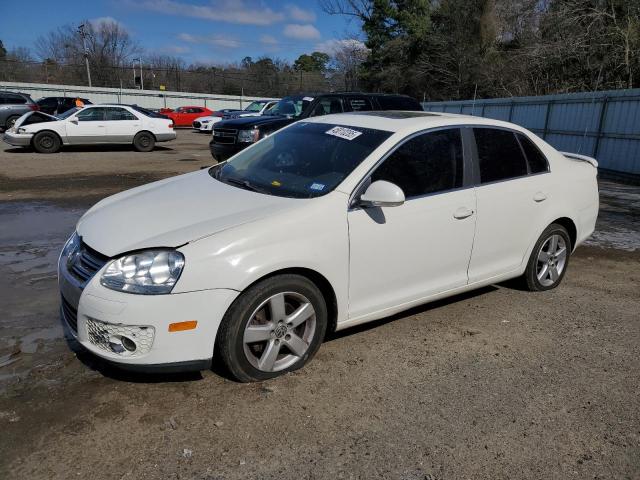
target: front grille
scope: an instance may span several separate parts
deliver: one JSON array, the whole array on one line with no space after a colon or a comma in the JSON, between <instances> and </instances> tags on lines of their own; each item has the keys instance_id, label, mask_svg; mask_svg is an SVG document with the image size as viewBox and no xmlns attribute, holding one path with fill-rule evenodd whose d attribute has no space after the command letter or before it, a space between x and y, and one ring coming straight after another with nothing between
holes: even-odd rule
<instances>
[{"instance_id":1,"label":"front grille","mask_svg":"<svg viewBox=\"0 0 640 480\"><path fill-rule=\"evenodd\" d=\"M92 249L83 242L82 242L77 252L70 254L68 266L69 272L75 277L82 282L85 283L92 278L95 273L103 267L110 258Z\"/></svg>"},{"instance_id":2,"label":"front grille","mask_svg":"<svg viewBox=\"0 0 640 480\"><path fill-rule=\"evenodd\" d=\"M152 326L138 326L130 325L112 324L88 318L86 322L88 338L90 342L105 351L112 353L117 353L124 356L133 356L146 354L150 351L154 340L155 330ZM121 344L123 336L133 342L136 348L132 351L120 348L113 348Z\"/></svg>"},{"instance_id":3,"label":"front grille","mask_svg":"<svg viewBox=\"0 0 640 480\"><path fill-rule=\"evenodd\" d=\"M215 143L226 144L234 144L236 141L237 130L235 129L213 128L213 139Z\"/></svg>"},{"instance_id":4,"label":"front grille","mask_svg":"<svg viewBox=\"0 0 640 480\"><path fill-rule=\"evenodd\" d=\"M73 331L73 332L77 334L77 310L61 295L61 301L62 311L64 319L69 326Z\"/></svg>"},{"instance_id":5,"label":"front grille","mask_svg":"<svg viewBox=\"0 0 640 480\"><path fill-rule=\"evenodd\" d=\"M201 123L197 121L194 121L193 124L192 123L194 129L199 129L201 127Z\"/></svg>"}]
</instances>

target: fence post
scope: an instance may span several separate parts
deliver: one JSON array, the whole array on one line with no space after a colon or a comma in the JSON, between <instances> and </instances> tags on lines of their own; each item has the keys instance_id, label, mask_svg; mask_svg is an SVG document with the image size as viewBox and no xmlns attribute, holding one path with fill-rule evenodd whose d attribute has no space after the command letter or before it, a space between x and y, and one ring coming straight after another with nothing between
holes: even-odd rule
<instances>
[{"instance_id":1,"label":"fence post","mask_svg":"<svg viewBox=\"0 0 640 480\"><path fill-rule=\"evenodd\" d=\"M514 107L515 102L512 98L510 105L508 120L510 123L512 120L512 118Z\"/></svg>"},{"instance_id":2,"label":"fence post","mask_svg":"<svg viewBox=\"0 0 640 480\"><path fill-rule=\"evenodd\" d=\"M554 102L554 100L550 100L547 104L547 108L546 112L545 121L543 132L543 139L546 139L548 132L549 121L551 112Z\"/></svg>"},{"instance_id":3,"label":"fence post","mask_svg":"<svg viewBox=\"0 0 640 480\"><path fill-rule=\"evenodd\" d=\"M486 104L483 103L482 105L481 112L480 116L483 117L485 116L485 110Z\"/></svg>"},{"instance_id":4,"label":"fence post","mask_svg":"<svg viewBox=\"0 0 640 480\"><path fill-rule=\"evenodd\" d=\"M601 138L603 134L602 132L608 106L609 97L606 95L603 99L598 122L598 127L597 134L592 156L597 159L597 155L599 154L600 144Z\"/></svg>"}]
</instances>

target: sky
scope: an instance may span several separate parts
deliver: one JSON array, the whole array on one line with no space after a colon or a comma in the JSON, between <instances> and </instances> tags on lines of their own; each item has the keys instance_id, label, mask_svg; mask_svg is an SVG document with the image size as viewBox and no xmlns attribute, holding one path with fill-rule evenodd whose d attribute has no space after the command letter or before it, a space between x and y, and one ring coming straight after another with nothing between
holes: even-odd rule
<instances>
[{"instance_id":1,"label":"sky","mask_svg":"<svg viewBox=\"0 0 640 480\"><path fill-rule=\"evenodd\" d=\"M106 19L116 21L123 25L147 53L164 54L181 57L188 63L224 64L239 61L248 55L254 59L264 56L294 61L299 55L317 50L330 52L339 40L351 37L359 32L359 24L346 17L329 15L323 12L316 0L57 0L28 0L28 15L23 1L1 0L0 37L8 51L19 46L31 49L34 56L33 45L38 36L65 24L78 24L85 19L96 22Z\"/></svg>"}]
</instances>

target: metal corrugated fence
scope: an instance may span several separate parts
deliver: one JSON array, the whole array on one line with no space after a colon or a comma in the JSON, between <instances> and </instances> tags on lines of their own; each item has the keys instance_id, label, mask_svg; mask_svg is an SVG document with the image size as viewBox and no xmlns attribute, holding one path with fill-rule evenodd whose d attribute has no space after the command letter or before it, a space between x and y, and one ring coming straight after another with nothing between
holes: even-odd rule
<instances>
[{"instance_id":1,"label":"metal corrugated fence","mask_svg":"<svg viewBox=\"0 0 640 480\"><path fill-rule=\"evenodd\" d=\"M521 97L459 101L431 102L422 103L426 111L468 114L513 122L533 131L559 150L582 154L594 157L599 161L600 168L634 176L640 175L640 89L605 91L530 97Z\"/></svg>"}]
</instances>

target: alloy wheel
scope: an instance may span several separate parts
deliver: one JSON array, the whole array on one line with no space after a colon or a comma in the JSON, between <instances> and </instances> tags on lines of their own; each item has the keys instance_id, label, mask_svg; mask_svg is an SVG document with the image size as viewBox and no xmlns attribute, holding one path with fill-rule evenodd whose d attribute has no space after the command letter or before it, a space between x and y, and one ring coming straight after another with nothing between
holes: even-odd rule
<instances>
[{"instance_id":1,"label":"alloy wheel","mask_svg":"<svg viewBox=\"0 0 640 480\"><path fill-rule=\"evenodd\" d=\"M563 273L566 264L567 256L567 247L565 239L560 234L552 234L542 245L538 253L537 260L536 276L541 285L545 287L549 287L557 282Z\"/></svg>"},{"instance_id":2,"label":"alloy wheel","mask_svg":"<svg viewBox=\"0 0 640 480\"><path fill-rule=\"evenodd\" d=\"M316 330L316 313L312 304L304 295L294 292L282 292L274 295L265 300L255 309L246 325L243 338L244 354L253 367L264 372L273 372L283 370L291 366L303 357L308 351Z\"/></svg>"}]
</instances>

